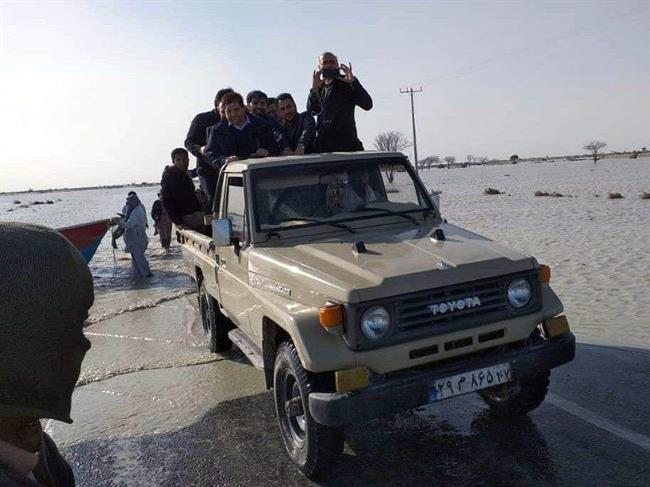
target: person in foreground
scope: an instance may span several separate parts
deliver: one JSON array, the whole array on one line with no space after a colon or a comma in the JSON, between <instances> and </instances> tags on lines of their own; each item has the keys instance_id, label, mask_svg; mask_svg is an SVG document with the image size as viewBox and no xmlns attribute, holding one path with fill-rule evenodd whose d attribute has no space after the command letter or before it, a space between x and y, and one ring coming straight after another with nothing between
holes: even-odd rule
<instances>
[{"instance_id":1,"label":"person in foreground","mask_svg":"<svg viewBox=\"0 0 650 487\"><path fill-rule=\"evenodd\" d=\"M79 375L82 361L90 345L83 333L83 325L94 299L92 276L81 254L58 232L44 227L18 223L0 222L0 485L4 487L71 487L75 485L73 472L58 450L54 442L42 429L40 420L46 418L70 423L71 397Z\"/></svg>"},{"instance_id":2,"label":"person in foreground","mask_svg":"<svg viewBox=\"0 0 650 487\"><path fill-rule=\"evenodd\" d=\"M188 228L199 231L204 231L204 214L201 210L201 206L196 195L194 184L187 172L189 161L188 152L182 148L176 148L171 153L172 165L166 166L163 172L161 182L161 197L164 208L174 224L179 228Z\"/></svg>"},{"instance_id":3,"label":"person in foreground","mask_svg":"<svg viewBox=\"0 0 650 487\"><path fill-rule=\"evenodd\" d=\"M145 253L148 246L148 238L146 233L147 221L146 210L135 192L132 191L128 193L126 204L126 214L123 220L119 225L124 231L125 252L130 253L132 257L132 265L134 273L136 277L151 277L152 275Z\"/></svg>"}]
</instances>

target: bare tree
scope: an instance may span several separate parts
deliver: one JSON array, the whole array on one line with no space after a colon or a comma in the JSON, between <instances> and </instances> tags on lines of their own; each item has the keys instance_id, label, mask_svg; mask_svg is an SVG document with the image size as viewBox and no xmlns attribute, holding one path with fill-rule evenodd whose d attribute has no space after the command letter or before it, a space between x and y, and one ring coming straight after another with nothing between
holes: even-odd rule
<instances>
[{"instance_id":1,"label":"bare tree","mask_svg":"<svg viewBox=\"0 0 650 487\"><path fill-rule=\"evenodd\" d=\"M451 164L455 163L456 159L455 156L446 156L444 159L444 160L447 164L448 169L449 168Z\"/></svg>"},{"instance_id":2,"label":"bare tree","mask_svg":"<svg viewBox=\"0 0 650 487\"><path fill-rule=\"evenodd\" d=\"M482 156L478 158L478 162L481 164L484 164L488 162L489 158L485 156Z\"/></svg>"},{"instance_id":3,"label":"bare tree","mask_svg":"<svg viewBox=\"0 0 650 487\"><path fill-rule=\"evenodd\" d=\"M595 165L599 157L599 151L608 145L604 142L600 141L592 141L586 145L582 148L591 152Z\"/></svg>"},{"instance_id":4,"label":"bare tree","mask_svg":"<svg viewBox=\"0 0 650 487\"><path fill-rule=\"evenodd\" d=\"M381 133L375 138L374 145L377 150L382 151L395 152L399 152L412 145L404 135L404 134L398 131L390 131ZM394 164L388 164L384 166L386 176L389 182L392 183L394 179Z\"/></svg>"}]
</instances>

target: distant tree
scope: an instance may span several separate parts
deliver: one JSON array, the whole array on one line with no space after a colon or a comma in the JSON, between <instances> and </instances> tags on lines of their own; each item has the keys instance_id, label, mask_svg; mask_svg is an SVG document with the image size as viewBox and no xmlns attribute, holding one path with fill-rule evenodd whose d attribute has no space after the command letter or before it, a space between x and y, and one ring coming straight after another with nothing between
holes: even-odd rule
<instances>
[{"instance_id":1,"label":"distant tree","mask_svg":"<svg viewBox=\"0 0 650 487\"><path fill-rule=\"evenodd\" d=\"M481 164L484 164L488 162L489 158L485 156L482 156L478 158L478 162Z\"/></svg>"},{"instance_id":2,"label":"distant tree","mask_svg":"<svg viewBox=\"0 0 650 487\"><path fill-rule=\"evenodd\" d=\"M518 162L519 158L520 157L516 154L512 154L509 159L513 164L517 162Z\"/></svg>"},{"instance_id":3,"label":"distant tree","mask_svg":"<svg viewBox=\"0 0 650 487\"><path fill-rule=\"evenodd\" d=\"M399 152L412 145L404 135L404 134L398 131L390 131L381 133L375 138L374 145L377 150L382 151L395 152ZM392 183L394 179L394 164L388 164L384 166L385 173L389 183Z\"/></svg>"},{"instance_id":4,"label":"distant tree","mask_svg":"<svg viewBox=\"0 0 650 487\"><path fill-rule=\"evenodd\" d=\"M451 164L455 163L456 159L455 156L446 156L444 159L444 160L447 164L448 169L449 168Z\"/></svg>"},{"instance_id":5,"label":"distant tree","mask_svg":"<svg viewBox=\"0 0 650 487\"><path fill-rule=\"evenodd\" d=\"M641 150L642 152L646 152L647 151L646 147L642 147Z\"/></svg>"},{"instance_id":6,"label":"distant tree","mask_svg":"<svg viewBox=\"0 0 650 487\"><path fill-rule=\"evenodd\" d=\"M420 161L421 165L421 166L424 170L425 166L429 171L431 169L432 165L437 164L441 161L440 160L439 156L434 155L432 156L426 157L426 158Z\"/></svg>"},{"instance_id":7,"label":"distant tree","mask_svg":"<svg viewBox=\"0 0 650 487\"><path fill-rule=\"evenodd\" d=\"M591 152L593 160L595 165L599 157L599 151L607 146L606 142L598 141L592 141L586 145L582 148Z\"/></svg>"},{"instance_id":8,"label":"distant tree","mask_svg":"<svg viewBox=\"0 0 650 487\"><path fill-rule=\"evenodd\" d=\"M466 160L468 164L472 164L476 159L474 155L470 154L469 153L466 157Z\"/></svg>"}]
</instances>

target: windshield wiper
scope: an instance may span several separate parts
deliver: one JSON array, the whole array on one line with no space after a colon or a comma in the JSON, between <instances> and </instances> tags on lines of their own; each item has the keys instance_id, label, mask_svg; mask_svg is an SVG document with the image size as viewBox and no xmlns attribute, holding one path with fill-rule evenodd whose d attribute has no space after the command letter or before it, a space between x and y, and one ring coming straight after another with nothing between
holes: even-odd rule
<instances>
[{"instance_id":1,"label":"windshield wiper","mask_svg":"<svg viewBox=\"0 0 650 487\"><path fill-rule=\"evenodd\" d=\"M378 216L385 215L390 215L399 216L404 218L419 226L420 224L416 219L409 215L404 213L394 211L389 209L372 208L366 207L358 208L352 212L362 212L373 211L380 212Z\"/></svg>"},{"instance_id":2,"label":"windshield wiper","mask_svg":"<svg viewBox=\"0 0 650 487\"><path fill-rule=\"evenodd\" d=\"M303 221L308 222L315 223L319 225L329 225L338 228L343 229L351 233L356 233L351 227L345 224L337 222L333 222L321 220L315 218L303 217L295 217L286 219L278 220L278 223L281 223L295 221ZM277 227L276 230L282 230L282 227Z\"/></svg>"}]
</instances>

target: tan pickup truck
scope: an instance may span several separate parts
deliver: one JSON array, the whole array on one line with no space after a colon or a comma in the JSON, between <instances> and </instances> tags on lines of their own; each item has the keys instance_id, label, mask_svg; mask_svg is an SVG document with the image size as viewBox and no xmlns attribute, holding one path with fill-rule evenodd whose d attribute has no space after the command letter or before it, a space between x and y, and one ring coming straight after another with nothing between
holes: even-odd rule
<instances>
[{"instance_id":1,"label":"tan pickup truck","mask_svg":"<svg viewBox=\"0 0 650 487\"><path fill-rule=\"evenodd\" d=\"M361 152L238 161L223 168L219 178L211 237L183 229L179 234L187 270L197 283L203 323L213 352L223 352L235 344L265 375L267 387L273 388L280 430L289 456L309 478L326 474L343 450L344 425L406 410L470 392L478 392L495 416L518 416L533 410L545 399L551 369L574 359L575 339L562 312L562 304L549 285L550 269L530 257L445 221L404 155L399 153Z\"/></svg>"}]
</instances>

